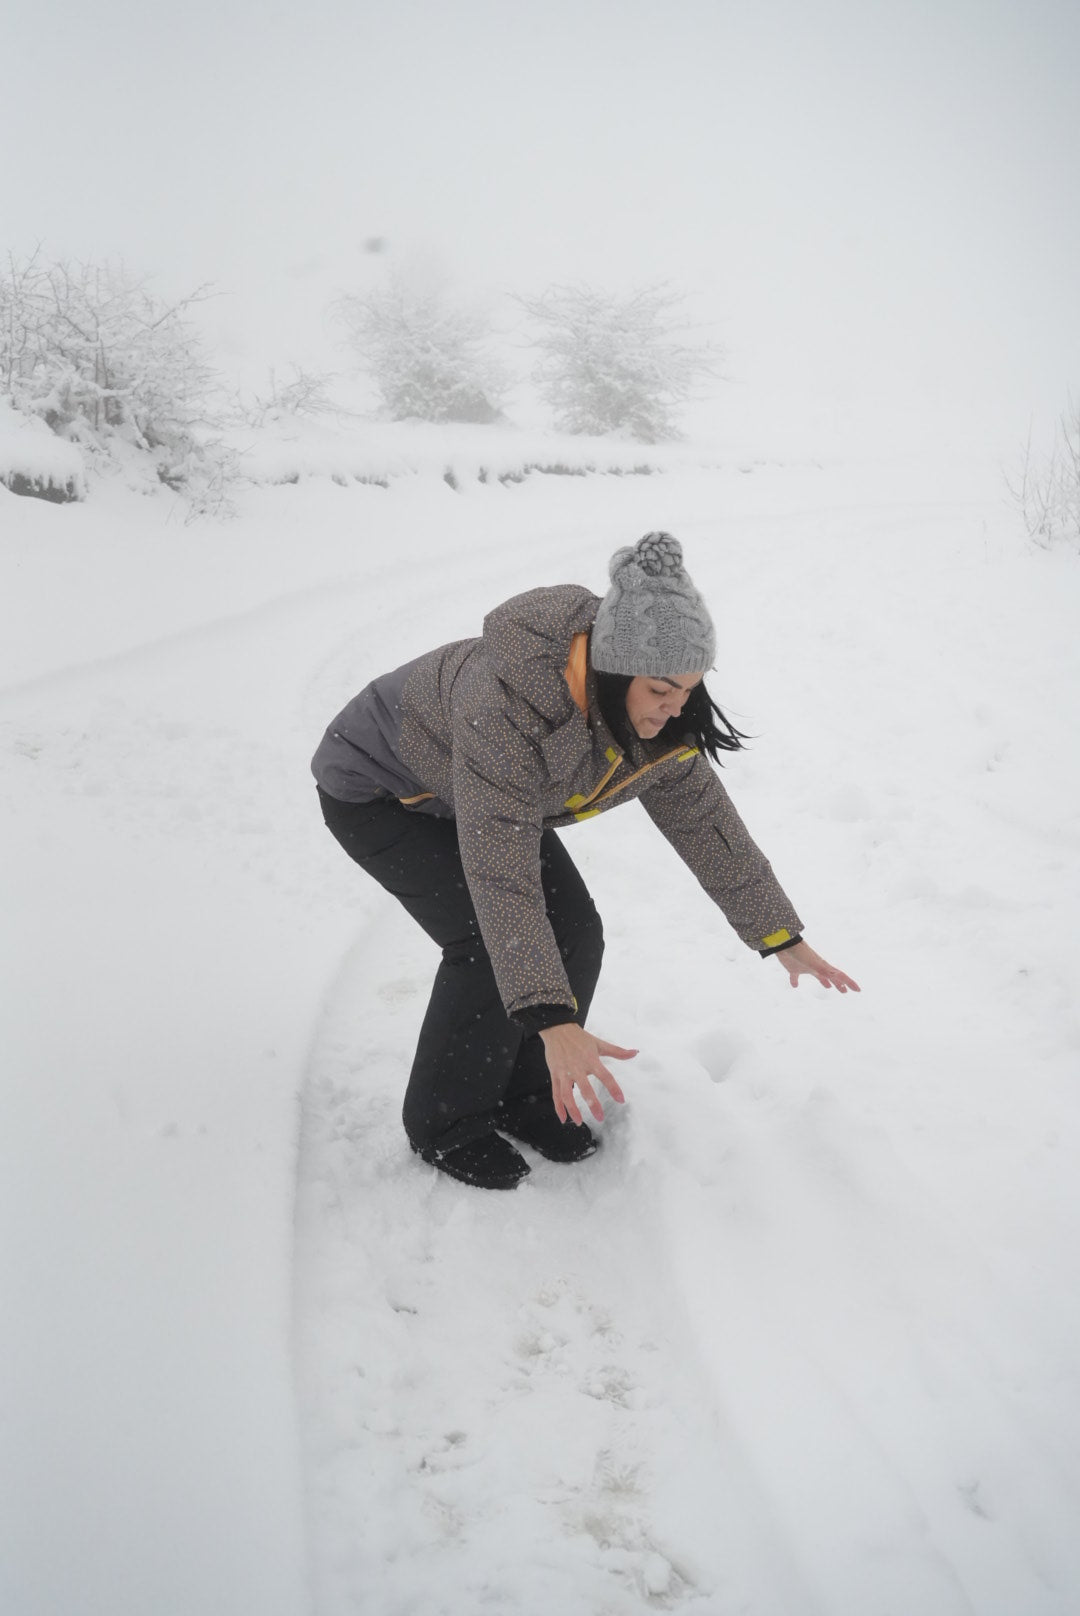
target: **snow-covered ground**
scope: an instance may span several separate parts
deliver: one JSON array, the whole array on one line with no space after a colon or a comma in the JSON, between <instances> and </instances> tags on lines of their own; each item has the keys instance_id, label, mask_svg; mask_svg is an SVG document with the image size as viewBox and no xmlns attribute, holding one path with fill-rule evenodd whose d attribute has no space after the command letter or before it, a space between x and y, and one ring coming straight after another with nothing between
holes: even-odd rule
<instances>
[{"instance_id":1,"label":"snow-covered ground","mask_svg":"<svg viewBox=\"0 0 1080 1616\"><path fill-rule=\"evenodd\" d=\"M684 1610L719 1616L1070 1616L1080 1605L1080 1292L1077 1287L1080 1034L1076 1006L1078 569L1075 555L1030 550L989 456L775 460L683 453L660 475L477 480L458 440L456 491L432 464L382 486L315 479L240 493L236 520L185 525L180 504L95 478L86 504L58 508L0 491L0 726L3 1216L0 1608L17 1616L550 1616ZM715 693L756 743L725 770L730 791L806 920L809 940L863 984L858 999L799 988L743 948L642 814L632 807L567 834L604 916L609 944L593 1027L640 1050L597 1157L570 1170L541 1162L513 1195L487 1196L439 1177L407 1151L397 1108L434 958L431 945L343 856L319 822L307 761L327 720L370 675L478 626L488 606L538 581L603 586L610 550L656 525L678 533L720 627Z\"/></svg>"}]
</instances>

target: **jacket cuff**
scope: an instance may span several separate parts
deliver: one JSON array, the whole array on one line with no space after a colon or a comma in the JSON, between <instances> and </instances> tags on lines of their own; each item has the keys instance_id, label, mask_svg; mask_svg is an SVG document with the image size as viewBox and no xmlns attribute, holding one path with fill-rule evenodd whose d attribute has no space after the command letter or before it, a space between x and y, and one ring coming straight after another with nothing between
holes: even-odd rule
<instances>
[{"instance_id":1,"label":"jacket cuff","mask_svg":"<svg viewBox=\"0 0 1080 1616\"><path fill-rule=\"evenodd\" d=\"M766 958L774 954L785 951L804 941L800 933L793 936L785 936L784 940L775 943L771 946L758 949L761 957Z\"/></svg>"},{"instance_id":2,"label":"jacket cuff","mask_svg":"<svg viewBox=\"0 0 1080 1616\"><path fill-rule=\"evenodd\" d=\"M576 1011L567 1005L538 1004L526 1007L511 1013L510 1019L528 1035L534 1035L550 1027L577 1021Z\"/></svg>"}]
</instances>

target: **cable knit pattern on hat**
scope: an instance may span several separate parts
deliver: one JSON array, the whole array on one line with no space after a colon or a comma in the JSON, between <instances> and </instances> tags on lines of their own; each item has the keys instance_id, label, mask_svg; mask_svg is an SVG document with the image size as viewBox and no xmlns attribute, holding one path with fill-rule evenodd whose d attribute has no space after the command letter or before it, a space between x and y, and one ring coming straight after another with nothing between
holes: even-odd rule
<instances>
[{"instance_id":1,"label":"cable knit pattern on hat","mask_svg":"<svg viewBox=\"0 0 1080 1616\"><path fill-rule=\"evenodd\" d=\"M681 543L667 532L649 532L634 545L617 550L610 561L611 586L598 611L591 635L590 660L598 671L633 676L673 677L704 672L713 665L716 648L715 630L706 606L685 570Z\"/></svg>"}]
</instances>

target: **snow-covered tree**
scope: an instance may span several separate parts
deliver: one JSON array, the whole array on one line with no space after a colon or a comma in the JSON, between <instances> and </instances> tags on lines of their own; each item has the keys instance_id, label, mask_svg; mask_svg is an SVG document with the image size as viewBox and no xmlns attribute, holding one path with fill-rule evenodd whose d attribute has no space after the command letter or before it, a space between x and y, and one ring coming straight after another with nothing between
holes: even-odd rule
<instances>
[{"instance_id":1,"label":"snow-covered tree","mask_svg":"<svg viewBox=\"0 0 1080 1616\"><path fill-rule=\"evenodd\" d=\"M341 296L334 311L346 334L346 340L374 384L386 413L393 420L420 419L424 421L490 423L498 418L508 379L504 368L491 351L492 330L484 314L454 299L445 281L427 276L392 274L386 281L366 292Z\"/></svg>"},{"instance_id":2,"label":"snow-covered tree","mask_svg":"<svg viewBox=\"0 0 1080 1616\"><path fill-rule=\"evenodd\" d=\"M164 480L183 479L183 465L201 450L197 429L206 422L214 378L198 336L186 317L192 305L206 295L203 289L173 304L165 303L118 264L46 260L39 250L26 259L10 255L0 273L0 389L22 413L40 417L57 435L101 449L114 437L155 453Z\"/></svg>"},{"instance_id":3,"label":"snow-covered tree","mask_svg":"<svg viewBox=\"0 0 1080 1616\"><path fill-rule=\"evenodd\" d=\"M685 298L665 283L642 288L625 297L585 285L554 286L538 297L518 299L536 328L534 342L541 356L534 375L542 397L553 407L557 427L568 432L595 434L621 433L650 444L677 436L677 408L696 396L704 379L718 374L719 351L707 342L691 340L694 329L685 315Z\"/></svg>"}]
</instances>

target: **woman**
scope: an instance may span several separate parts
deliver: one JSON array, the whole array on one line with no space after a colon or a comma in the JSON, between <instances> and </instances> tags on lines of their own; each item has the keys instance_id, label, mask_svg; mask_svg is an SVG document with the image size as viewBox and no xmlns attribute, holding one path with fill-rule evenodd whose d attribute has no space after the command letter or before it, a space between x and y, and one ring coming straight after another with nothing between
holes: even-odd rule
<instances>
[{"instance_id":1,"label":"woman","mask_svg":"<svg viewBox=\"0 0 1080 1616\"><path fill-rule=\"evenodd\" d=\"M598 1142L582 1118L575 1089L598 1121L603 1114L592 1079L619 1103L624 1095L604 1060L630 1058L637 1052L600 1039L585 1029L603 951L601 919L555 831L637 797L748 946L780 959L794 987L803 973L843 993L858 986L803 942L799 918L740 820L706 756L740 748L742 738L708 697L702 677L715 658L715 631L703 601L683 568L681 546L669 534L651 533L611 558L611 587L602 601L581 586L537 587L490 612L481 637L448 644L374 681L333 720L312 760L325 822L347 853L402 903L443 951L405 1096L403 1121L414 1151L452 1177L488 1188L513 1188L530 1169L510 1137L564 1163L589 1156Z\"/></svg>"}]
</instances>

